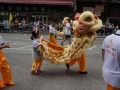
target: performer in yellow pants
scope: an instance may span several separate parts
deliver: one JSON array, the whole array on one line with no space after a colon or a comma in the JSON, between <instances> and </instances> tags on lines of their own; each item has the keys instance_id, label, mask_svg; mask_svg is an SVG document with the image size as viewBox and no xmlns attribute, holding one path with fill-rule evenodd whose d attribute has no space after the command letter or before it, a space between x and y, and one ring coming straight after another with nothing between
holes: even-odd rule
<instances>
[{"instance_id":1,"label":"performer in yellow pants","mask_svg":"<svg viewBox=\"0 0 120 90\"><path fill-rule=\"evenodd\" d=\"M55 24L56 24L54 20L53 20L50 26L49 27L49 34L50 42L55 43L53 44L58 44L56 40L56 35L55 28Z\"/></svg>"},{"instance_id":2,"label":"performer in yellow pants","mask_svg":"<svg viewBox=\"0 0 120 90\"><path fill-rule=\"evenodd\" d=\"M74 65L78 60L79 69L79 73L82 74L87 74L86 67L86 53L83 53L81 56L81 57L71 60L66 64L67 69L69 70L69 66L70 66Z\"/></svg>"},{"instance_id":3,"label":"performer in yellow pants","mask_svg":"<svg viewBox=\"0 0 120 90\"><path fill-rule=\"evenodd\" d=\"M5 85L10 85L10 86L14 85L14 82L12 82L12 77L10 67L8 63L4 54L1 49L5 48L9 48L9 45L3 42L2 38L1 37L0 35L0 72L2 76L2 79L0 79L0 88L4 88L7 86Z\"/></svg>"}]
</instances>

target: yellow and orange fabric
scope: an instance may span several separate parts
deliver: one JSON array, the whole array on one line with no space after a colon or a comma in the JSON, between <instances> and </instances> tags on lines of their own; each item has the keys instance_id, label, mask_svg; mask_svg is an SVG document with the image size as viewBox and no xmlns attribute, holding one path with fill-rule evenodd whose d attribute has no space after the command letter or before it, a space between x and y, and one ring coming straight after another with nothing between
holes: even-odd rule
<instances>
[{"instance_id":1,"label":"yellow and orange fabric","mask_svg":"<svg viewBox=\"0 0 120 90\"><path fill-rule=\"evenodd\" d=\"M107 89L105 90L120 90L120 88L118 88L114 87L109 84L107 84Z\"/></svg>"},{"instance_id":2,"label":"yellow and orange fabric","mask_svg":"<svg viewBox=\"0 0 120 90\"><path fill-rule=\"evenodd\" d=\"M76 58L74 59L69 61L68 64L68 65L72 66L73 65L77 62L78 62L79 68L80 73L81 72L85 72L86 70L86 53L84 53L80 56L82 57Z\"/></svg>"},{"instance_id":3,"label":"yellow and orange fabric","mask_svg":"<svg viewBox=\"0 0 120 90\"><path fill-rule=\"evenodd\" d=\"M42 58L38 59L40 60L34 60L34 62L32 66L32 70L34 71L41 67L42 63Z\"/></svg>"},{"instance_id":4,"label":"yellow and orange fabric","mask_svg":"<svg viewBox=\"0 0 120 90\"><path fill-rule=\"evenodd\" d=\"M2 76L2 79L0 79L0 89L3 85L4 84L9 84L12 80L12 76L11 72L10 67L3 52L0 50L0 72Z\"/></svg>"}]
</instances>

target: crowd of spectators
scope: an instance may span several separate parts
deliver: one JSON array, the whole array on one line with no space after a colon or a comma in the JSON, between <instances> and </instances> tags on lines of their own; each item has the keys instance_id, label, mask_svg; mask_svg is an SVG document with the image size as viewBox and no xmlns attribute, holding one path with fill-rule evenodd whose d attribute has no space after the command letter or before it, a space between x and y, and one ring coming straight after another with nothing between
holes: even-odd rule
<instances>
[{"instance_id":1,"label":"crowd of spectators","mask_svg":"<svg viewBox=\"0 0 120 90\"><path fill-rule=\"evenodd\" d=\"M9 33L14 33L12 32L21 33L25 33L26 32L31 33L32 29L33 31L33 26L37 26L38 28L41 32L41 33L46 34L48 33L48 29L49 29L50 22L46 23L47 22L43 23L39 20L29 21L28 23L24 18L20 21L19 22L16 18L16 20L11 22L12 23L6 22L0 22L0 32ZM62 31L63 29L63 25L62 24L58 22L57 24L56 22L56 27L55 25L56 30Z\"/></svg>"}]
</instances>

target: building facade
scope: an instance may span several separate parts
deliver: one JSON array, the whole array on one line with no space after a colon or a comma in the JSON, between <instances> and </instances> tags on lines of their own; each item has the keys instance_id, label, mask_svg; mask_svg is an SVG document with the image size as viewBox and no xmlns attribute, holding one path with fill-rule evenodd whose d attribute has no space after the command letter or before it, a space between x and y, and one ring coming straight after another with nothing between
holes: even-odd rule
<instances>
[{"instance_id":1,"label":"building facade","mask_svg":"<svg viewBox=\"0 0 120 90\"><path fill-rule=\"evenodd\" d=\"M101 20L105 23L112 23L116 24L117 21L120 16L120 0L75 0L76 4L76 9L74 9L74 12L77 12L90 11L97 14L98 15L100 19L103 19Z\"/></svg>"},{"instance_id":2,"label":"building facade","mask_svg":"<svg viewBox=\"0 0 120 90\"><path fill-rule=\"evenodd\" d=\"M0 0L0 20L6 19L10 18L9 17L10 12L13 16L13 20L14 19L22 20L24 18L29 21L30 20L35 20L39 19L43 23L48 23L49 20L56 19L58 21L62 19L63 19L63 17L67 16L71 16L71 15L73 12L73 1L71 0L60 0L62 1L56 0L11 0L11 3L10 0Z\"/></svg>"}]
</instances>

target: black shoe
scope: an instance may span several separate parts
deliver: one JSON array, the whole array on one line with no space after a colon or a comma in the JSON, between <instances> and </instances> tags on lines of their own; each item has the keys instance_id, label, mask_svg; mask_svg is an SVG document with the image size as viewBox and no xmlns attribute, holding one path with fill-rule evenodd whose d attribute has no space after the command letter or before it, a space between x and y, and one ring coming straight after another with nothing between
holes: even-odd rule
<instances>
[{"instance_id":1,"label":"black shoe","mask_svg":"<svg viewBox=\"0 0 120 90\"><path fill-rule=\"evenodd\" d=\"M83 72L80 72L79 70L79 74L87 74L88 72L87 71Z\"/></svg>"},{"instance_id":2,"label":"black shoe","mask_svg":"<svg viewBox=\"0 0 120 90\"><path fill-rule=\"evenodd\" d=\"M66 66L69 71L69 69L70 65L66 63Z\"/></svg>"}]
</instances>

